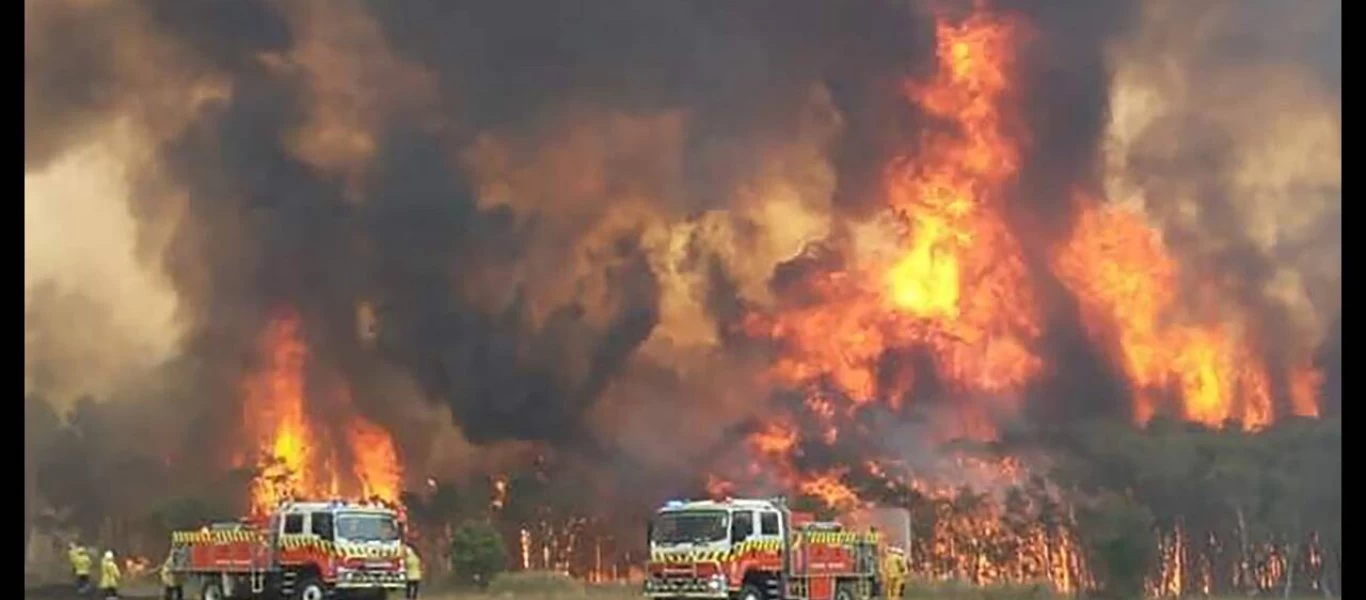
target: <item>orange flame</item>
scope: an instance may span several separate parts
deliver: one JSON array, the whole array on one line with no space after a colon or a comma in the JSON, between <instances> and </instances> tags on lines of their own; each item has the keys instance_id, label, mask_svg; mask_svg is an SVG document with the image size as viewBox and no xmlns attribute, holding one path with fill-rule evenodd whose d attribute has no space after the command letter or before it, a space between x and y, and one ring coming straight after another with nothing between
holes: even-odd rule
<instances>
[{"instance_id":1,"label":"orange flame","mask_svg":"<svg viewBox=\"0 0 1366 600\"><path fill-rule=\"evenodd\" d=\"M1017 24L980 12L957 24L942 20L937 24L939 68L928 82L907 84L906 96L924 112L947 126L916 141L916 150L890 162L884 174L889 214L899 226L899 248L890 256L858 256L852 265L806 273L797 292L785 296L804 300L772 313L748 315L746 331L780 343L771 375L780 383L808 390L804 407L824 444L834 444L840 436L840 420L877 401L896 409L916 376L905 369L889 377L882 371L884 354L893 349L927 350L938 379L964 395L1004 392L1006 397L987 407L978 399L951 406L955 429L938 435L986 440L996 437L994 414L1017 409L1010 396L1037 374L1042 365L1029 346L1042 333L1039 314L1019 245L1004 220L1004 191L1018 172L1022 141L1008 109L1014 87L1009 75L1014 48L1024 32ZM792 460L800 453L801 433L790 421L778 417L750 436L748 448L757 462L748 473L825 502L828 507L846 511L865 504L845 480L848 471L837 468L815 473L801 473ZM711 493L736 490L736 483L712 475L707 486ZM883 465L871 460L875 472L883 473Z\"/></svg>"},{"instance_id":2,"label":"orange flame","mask_svg":"<svg viewBox=\"0 0 1366 600\"><path fill-rule=\"evenodd\" d=\"M402 477L397 453L392 439L386 430L360 418L353 418L346 432L353 458L353 473L361 485L362 493L365 498L377 498L393 502L399 498Z\"/></svg>"},{"instance_id":3,"label":"orange flame","mask_svg":"<svg viewBox=\"0 0 1366 600\"><path fill-rule=\"evenodd\" d=\"M502 510L505 506L507 501L508 487L508 481L506 475L499 475L494 477L492 482L493 492L490 502L490 509L495 512Z\"/></svg>"},{"instance_id":4,"label":"orange flame","mask_svg":"<svg viewBox=\"0 0 1366 600\"><path fill-rule=\"evenodd\" d=\"M950 124L946 131L925 136L915 154L891 161L885 179L890 215L901 225L904 247L894 258L866 257L846 269L813 273L803 279L800 297L813 300L769 314L750 314L745 325L751 334L776 340L781 346L771 374L783 384L814 389L820 384L832 384L854 408L884 399L895 408L914 375L906 373L880 378L881 359L890 348L929 349L938 377L960 392L1017 392L1043 365L1028 347L1041 332L1036 301L1029 287L1021 251L1003 216L1003 190L1018 172L1020 141L1012 134L1005 108L1013 88L1006 73L1020 28L983 12L960 24L938 24L940 69L927 85L907 85L907 96L930 115ZM957 407L963 429L956 434L987 440L995 435L988 414L1015 409L1013 401L1003 400L1006 406L984 407L965 405ZM833 399L813 396L807 405L825 424L823 436L832 443L837 436Z\"/></svg>"},{"instance_id":5,"label":"orange flame","mask_svg":"<svg viewBox=\"0 0 1366 600\"><path fill-rule=\"evenodd\" d=\"M937 368L952 382L970 391L1001 391L1015 389L1038 371L1041 363L1026 347L1041 331L1017 241L1007 228L1002 211L1002 189L1018 172L1019 141L1010 135L1005 108L1013 83L1006 76L1020 30L1012 23L980 13L957 25L941 21L937 26L940 68L928 85L909 84L908 94L924 112L954 125L947 132L927 135L916 157L894 161L888 173L887 189L892 210L907 222L909 250L886 272L892 305L911 320L897 319L897 345L924 344L933 348Z\"/></svg>"},{"instance_id":6,"label":"orange flame","mask_svg":"<svg viewBox=\"0 0 1366 600\"><path fill-rule=\"evenodd\" d=\"M1135 419L1145 421L1158 411L1164 395L1175 395L1176 415L1216 427L1231 419L1249 429L1263 426L1274 420L1269 373L1239 334L1240 314L1228 313L1218 320L1197 321L1175 312L1180 272L1159 235L1136 209L1120 205L1100 205L1083 200L1071 240L1054 257L1055 271L1078 298L1091 336L1109 342L1111 353L1136 387ZM1316 415L1318 375L1311 367L1288 373L1292 414Z\"/></svg>"},{"instance_id":7,"label":"orange flame","mask_svg":"<svg viewBox=\"0 0 1366 600\"><path fill-rule=\"evenodd\" d=\"M344 391L339 394L341 400L328 408L343 412L336 421L315 422L310 413L310 399L305 389L309 352L301 336L300 320L292 313L275 320L267 328L262 338L263 354L266 358L266 367L246 381L243 414L245 428L254 438L263 464L250 489L250 507L253 514L265 514L283 501L294 499L325 499L343 496L368 500L377 499L397 506L402 478L402 468L393 440L387 431L357 415L351 414L350 398ZM339 421L346 423L342 432L331 432L325 423ZM349 478L339 466L344 456L352 461ZM345 447L334 446L333 439L344 439Z\"/></svg>"},{"instance_id":8,"label":"orange flame","mask_svg":"<svg viewBox=\"0 0 1366 600\"><path fill-rule=\"evenodd\" d=\"M839 479L847 472L839 469L834 471L810 476L797 484L797 489L802 493L821 500L826 506L839 510L845 511L857 508L864 504L857 494Z\"/></svg>"}]
</instances>

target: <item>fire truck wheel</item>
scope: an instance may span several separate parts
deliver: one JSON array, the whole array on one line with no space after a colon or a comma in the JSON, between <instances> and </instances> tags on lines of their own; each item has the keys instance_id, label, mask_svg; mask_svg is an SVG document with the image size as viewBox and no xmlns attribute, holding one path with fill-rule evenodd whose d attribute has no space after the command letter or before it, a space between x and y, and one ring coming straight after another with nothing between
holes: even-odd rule
<instances>
[{"instance_id":1,"label":"fire truck wheel","mask_svg":"<svg viewBox=\"0 0 1366 600\"><path fill-rule=\"evenodd\" d=\"M225 596L222 590L220 582L207 582L203 587L201 591L201 596L202 600L225 600Z\"/></svg>"},{"instance_id":2,"label":"fire truck wheel","mask_svg":"<svg viewBox=\"0 0 1366 600\"><path fill-rule=\"evenodd\" d=\"M759 588L752 584L747 584L742 587L737 600L763 600L764 597Z\"/></svg>"},{"instance_id":3,"label":"fire truck wheel","mask_svg":"<svg viewBox=\"0 0 1366 600\"><path fill-rule=\"evenodd\" d=\"M326 590L323 584L315 578L309 578L301 581L298 585L296 595L296 600L323 600L326 596Z\"/></svg>"},{"instance_id":4,"label":"fire truck wheel","mask_svg":"<svg viewBox=\"0 0 1366 600\"><path fill-rule=\"evenodd\" d=\"M856 596L851 585L844 583L838 583L836 591L835 600L855 600Z\"/></svg>"}]
</instances>

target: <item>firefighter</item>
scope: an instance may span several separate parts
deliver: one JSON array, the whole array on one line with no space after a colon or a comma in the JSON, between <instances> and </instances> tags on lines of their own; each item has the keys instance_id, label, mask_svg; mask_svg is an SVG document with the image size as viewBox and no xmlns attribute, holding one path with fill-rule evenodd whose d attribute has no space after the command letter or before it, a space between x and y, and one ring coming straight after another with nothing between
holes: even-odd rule
<instances>
[{"instance_id":1,"label":"firefighter","mask_svg":"<svg viewBox=\"0 0 1366 600\"><path fill-rule=\"evenodd\" d=\"M891 599L898 599L903 597L907 569L906 560L903 549L892 545L886 554L883 567L884 575L886 598Z\"/></svg>"},{"instance_id":2,"label":"firefighter","mask_svg":"<svg viewBox=\"0 0 1366 600\"><path fill-rule=\"evenodd\" d=\"M103 555L100 577L99 586L102 595L105 600L116 600L119 598L117 589L122 575L116 561L112 551L106 550Z\"/></svg>"},{"instance_id":3,"label":"firefighter","mask_svg":"<svg viewBox=\"0 0 1366 600\"><path fill-rule=\"evenodd\" d=\"M421 559L413 548L411 544L405 544L405 552L406 586L405 597L409 600L416 600L418 597L419 589L422 577L422 566Z\"/></svg>"},{"instance_id":4,"label":"firefighter","mask_svg":"<svg viewBox=\"0 0 1366 600\"><path fill-rule=\"evenodd\" d=\"M163 589L163 600L183 600L183 589L178 576L172 569L172 555L168 554L168 556L161 566L159 574Z\"/></svg>"},{"instance_id":5,"label":"firefighter","mask_svg":"<svg viewBox=\"0 0 1366 600\"><path fill-rule=\"evenodd\" d=\"M89 579L91 564L91 559L87 550L74 542L70 542L68 548L68 556L73 572L78 593L83 595L89 590Z\"/></svg>"}]
</instances>

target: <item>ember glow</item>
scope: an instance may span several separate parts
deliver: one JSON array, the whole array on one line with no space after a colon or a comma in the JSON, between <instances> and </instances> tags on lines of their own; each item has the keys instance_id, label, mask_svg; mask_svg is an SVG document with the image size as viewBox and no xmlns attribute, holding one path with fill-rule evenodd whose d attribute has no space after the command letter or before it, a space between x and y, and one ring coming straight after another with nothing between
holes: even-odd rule
<instances>
[{"instance_id":1,"label":"ember glow","mask_svg":"<svg viewBox=\"0 0 1366 600\"><path fill-rule=\"evenodd\" d=\"M250 489L251 512L264 515L284 499L332 499L377 500L397 505L403 473L394 442L386 430L353 412L348 393L338 393L333 402L318 406L313 404L306 384L310 354L303 339L297 315L288 314L273 321L262 335L261 349L265 359L263 368L246 382L243 409L243 428L254 435L261 468ZM345 425L333 430L330 419L336 419Z\"/></svg>"}]
</instances>

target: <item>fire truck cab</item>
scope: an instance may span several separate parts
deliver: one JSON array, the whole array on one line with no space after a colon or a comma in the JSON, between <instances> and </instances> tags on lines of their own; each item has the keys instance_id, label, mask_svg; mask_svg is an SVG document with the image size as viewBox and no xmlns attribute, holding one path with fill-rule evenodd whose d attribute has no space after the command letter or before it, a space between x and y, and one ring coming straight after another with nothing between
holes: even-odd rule
<instances>
[{"instance_id":1,"label":"fire truck cab","mask_svg":"<svg viewBox=\"0 0 1366 600\"><path fill-rule=\"evenodd\" d=\"M866 600L880 595L879 560L884 552L878 533L855 533L834 522L815 522L810 515L789 510L782 499L728 499L724 500L671 501L657 511L648 528L649 558L643 592L650 598L708 598L742 600Z\"/></svg>"},{"instance_id":2,"label":"fire truck cab","mask_svg":"<svg viewBox=\"0 0 1366 600\"><path fill-rule=\"evenodd\" d=\"M403 589L405 581L404 550L397 513L385 506L339 502L292 502L283 504L266 517L226 523L215 523L195 531L180 531L172 533L172 570L185 578L187 587L198 588L203 600L219 600L225 598L271 598L309 600L328 598L383 599L389 590Z\"/></svg>"}]
</instances>

